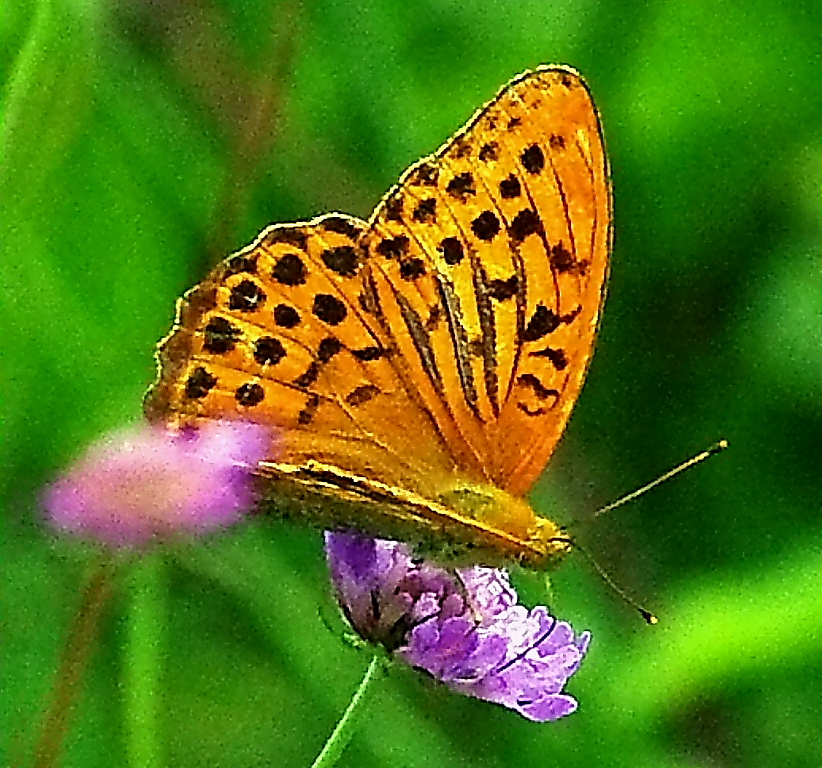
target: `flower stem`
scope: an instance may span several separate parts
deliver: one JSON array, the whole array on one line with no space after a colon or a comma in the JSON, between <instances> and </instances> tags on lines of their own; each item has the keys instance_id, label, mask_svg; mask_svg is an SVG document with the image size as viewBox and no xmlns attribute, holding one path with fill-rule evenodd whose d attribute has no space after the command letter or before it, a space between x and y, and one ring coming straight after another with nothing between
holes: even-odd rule
<instances>
[{"instance_id":1,"label":"flower stem","mask_svg":"<svg viewBox=\"0 0 822 768\"><path fill-rule=\"evenodd\" d=\"M84 675L98 636L99 621L106 603L112 592L114 567L107 558L97 563L83 591L80 604L72 620L57 669L50 705L44 717L41 734L36 746L32 764L33 768L52 768L59 764L65 741L83 687Z\"/></svg>"},{"instance_id":2,"label":"flower stem","mask_svg":"<svg viewBox=\"0 0 822 768\"><path fill-rule=\"evenodd\" d=\"M136 566L131 582L127 618L127 633L123 681L127 761L128 768L158 768L163 764L160 732L162 692L159 687L163 664L163 627L165 626L163 564L160 553L155 552L146 556Z\"/></svg>"},{"instance_id":3,"label":"flower stem","mask_svg":"<svg viewBox=\"0 0 822 768\"><path fill-rule=\"evenodd\" d=\"M329 768L335 764L353 736L355 728L354 715L364 700L365 696L370 684L374 679L379 668L381 659L380 654L375 654L371 661L359 686L352 699L320 753L313 763L311 768Z\"/></svg>"}]
</instances>

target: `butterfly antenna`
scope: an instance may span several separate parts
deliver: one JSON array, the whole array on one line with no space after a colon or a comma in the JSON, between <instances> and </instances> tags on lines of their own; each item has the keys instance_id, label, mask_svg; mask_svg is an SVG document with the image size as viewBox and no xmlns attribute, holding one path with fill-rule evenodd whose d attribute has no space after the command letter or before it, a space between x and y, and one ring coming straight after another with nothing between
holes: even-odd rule
<instances>
[{"instance_id":1,"label":"butterfly antenna","mask_svg":"<svg viewBox=\"0 0 822 768\"><path fill-rule=\"evenodd\" d=\"M593 518L598 517L623 505L642 495L655 487L714 455L719 453L729 447L728 441L723 439L681 464L660 476L651 482L630 493L614 502L601 508L594 513Z\"/></svg>"},{"instance_id":2,"label":"butterfly antenna","mask_svg":"<svg viewBox=\"0 0 822 768\"><path fill-rule=\"evenodd\" d=\"M607 572L585 548L580 547L578 543L574 540L573 544L574 548L582 554L589 562L603 581L627 604L639 613L645 622L650 625L654 625L658 624L658 618L653 613L646 609L630 596L625 590L621 588Z\"/></svg>"},{"instance_id":3,"label":"butterfly antenna","mask_svg":"<svg viewBox=\"0 0 822 768\"><path fill-rule=\"evenodd\" d=\"M628 494L614 502L603 507L596 512L591 519L598 517L619 507L631 501L671 478L714 455L728 448L728 441L721 440L705 450L660 476L651 482ZM587 550L581 547L577 542L572 541L574 548L581 552L590 563L603 581L630 606L638 612L649 625L654 625L658 623L657 617L628 595L614 580Z\"/></svg>"}]
</instances>

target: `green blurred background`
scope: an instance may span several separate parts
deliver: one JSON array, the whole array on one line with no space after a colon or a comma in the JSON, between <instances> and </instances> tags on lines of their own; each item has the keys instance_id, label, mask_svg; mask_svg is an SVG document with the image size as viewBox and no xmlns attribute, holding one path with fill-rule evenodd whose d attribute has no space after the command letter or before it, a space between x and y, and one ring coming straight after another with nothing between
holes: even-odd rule
<instances>
[{"instance_id":1,"label":"green blurred background","mask_svg":"<svg viewBox=\"0 0 822 768\"><path fill-rule=\"evenodd\" d=\"M154 376L153 345L169 329L175 298L220 257L250 241L264 225L339 210L364 217L407 165L437 147L510 77L541 62L569 63L585 74L601 111L613 169L616 221L610 296L590 377L565 438L534 498L537 508L562 520L580 519L723 436L733 449L591 526L578 527L580 537L612 575L662 617L660 627L649 629L605 588L582 557L571 558L554 578L556 612L595 635L590 655L570 687L580 712L556 724L534 725L501 708L452 695L409 670L394 669L382 683L341 766L541 766L724 767L819 766L822 753L822 610L819 548L822 435L820 180L822 108L822 6L817 2L490 2L483 0L408 2L6 2L4 6L0 45L3 88L1 472L6 521L2 560L5 650L1 764L29 753L59 650L94 554L48 535L38 520L38 490L101 432L140 418L141 395ZM163 764L178 766L304 766L310 764L360 679L369 655L347 647L326 620L333 611L318 532L269 521L121 572L64 764L79 768L137 765L133 717L152 704L134 705L133 680L153 672L135 657L135 635L153 625ZM529 600L544 601L538 582L524 580Z\"/></svg>"}]
</instances>

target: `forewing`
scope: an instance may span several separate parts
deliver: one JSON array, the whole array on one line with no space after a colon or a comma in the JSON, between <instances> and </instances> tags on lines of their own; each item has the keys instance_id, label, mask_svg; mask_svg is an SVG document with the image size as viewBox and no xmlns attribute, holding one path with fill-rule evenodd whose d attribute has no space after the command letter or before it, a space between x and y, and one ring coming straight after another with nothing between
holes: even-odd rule
<instances>
[{"instance_id":1,"label":"forewing","mask_svg":"<svg viewBox=\"0 0 822 768\"><path fill-rule=\"evenodd\" d=\"M544 67L513 80L436 154L412 166L377 207L369 224L336 213L304 224L270 227L252 246L226 260L179 302L177 325L160 347L161 376L147 397L146 410L151 419L184 425L201 419L245 417L272 426L279 441L269 458L295 466L314 461L435 498L449 476L486 481L517 494L524 494L544 467L563 430L579 392L590 357L603 297L608 260L611 204L606 162L597 114L581 77L566 67Z\"/></svg>"},{"instance_id":2,"label":"forewing","mask_svg":"<svg viewBox=\"0 0 822 768\"><path fill-rule=\"evenodd\" d=\"M368 277L374 298L375 318L389 343L398 350L394 365L423 403L464 474L493 483L516 494L524 494L544 468L565 427L588 366L601 308L608 265L611 209L608 173L598 116L584 82L572 69L546 66L512 81L437 153L413 166L377 207L363 241L369 250Z\"/></svg>"},{"instance_id":3,"label":"forewing","mask_svg":"<svg viewBox=\"0 0 822 768\"><path fill-rule=\"evenodd\" d=\"M160 377L146 399L146 412L151 420L183 425L206 419L241 417L270 426L275 437L268 459L297 465L313 460L419 492L429 492L424 483L456 468L428 412L420 406L396 372L391 360L396 351L371 316L363 287L365 253L358 242L365 223L342 215L328 215L306 224L270 227L248 248L224 261L200 284L180 299L176 326L159 347Z\"/></svg>"}]
</instances>

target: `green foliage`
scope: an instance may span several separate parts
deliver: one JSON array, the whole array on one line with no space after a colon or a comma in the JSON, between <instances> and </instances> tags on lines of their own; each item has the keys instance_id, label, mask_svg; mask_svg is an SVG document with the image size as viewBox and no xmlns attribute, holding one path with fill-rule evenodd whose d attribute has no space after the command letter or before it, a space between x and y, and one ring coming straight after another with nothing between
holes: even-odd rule
<instances>
[{"instance_id":1,"label":"green foliage","mask_svg":"<svg viewBox=\"0 0 822 768\"><path fill-rule=\"evenodd\" d=\"M3 113L0 330L2 341L0 473L7 525L2 559L7 637L0 764L25 763L91 555L51 538L38 523L37 494L44 483L99 433L140 416L141 395L153 376L152 346L170 326L175 298L222 255L244 244L269 222L303 219L334 208L364 217L408 163L433 150L509 77L542 62L567 62L585 73L603 115L616 189L616 238L609 302L586 391L535 503L546 512L556 498L560 519L579 518L723 436L732 450L580 532L607 570L660 614L662 625L649 630L605 590L582 560L572 561L552 578L560 614L594 633L592 651L570 691L582 702L578 714L554 725L535 726L500 708L454 696L407 670L393 669L340 764L370 766L807 766L818 764L820 670L818 561L822 363L820 351L820 5L759 0L735 7L698 0L663 3L320 2L111 3L9 0L0 30ZM271 522L168 555L163 564L128 564L103 629L64 765L109 768L141 748L123 723L140 703L125 690L146 664L154 666L167 764L185 766L310 765L369 663L369 653L348 648L323 617L332 611L318 533ZM134 659L134 611L164 617L158 655ZM137 603L128 570L160 568L150 584L159 606Z\"/></svg>"}]
</instances>

